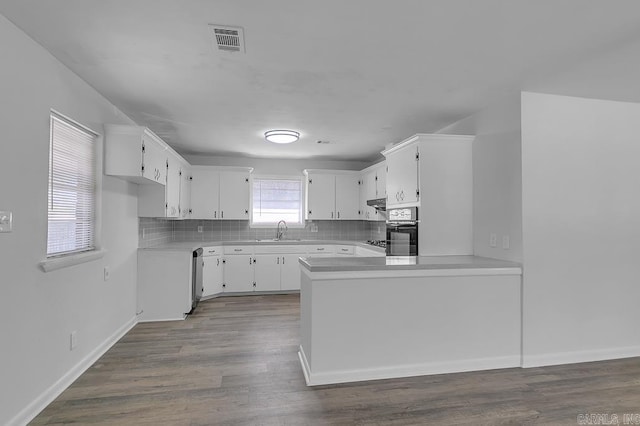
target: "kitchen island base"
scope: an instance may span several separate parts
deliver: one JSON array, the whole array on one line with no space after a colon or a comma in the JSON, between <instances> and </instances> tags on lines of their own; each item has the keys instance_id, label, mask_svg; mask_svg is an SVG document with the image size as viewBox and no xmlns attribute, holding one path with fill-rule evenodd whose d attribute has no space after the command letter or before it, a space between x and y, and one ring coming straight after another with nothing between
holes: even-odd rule
<instances>
[{"instance_id":1,"label":"kitchen island base","mask_svg":"<svg viewBox=\"0 0 640 426\"><path fill-rule=\"evenodd\" d=\"M301 312L301 341L299 356L307 384L311 386L358 381L513 367L521 366L521 269L517 267L493 268L335 271L313 272L302 263Z\"/></svg>"}]
</instances>

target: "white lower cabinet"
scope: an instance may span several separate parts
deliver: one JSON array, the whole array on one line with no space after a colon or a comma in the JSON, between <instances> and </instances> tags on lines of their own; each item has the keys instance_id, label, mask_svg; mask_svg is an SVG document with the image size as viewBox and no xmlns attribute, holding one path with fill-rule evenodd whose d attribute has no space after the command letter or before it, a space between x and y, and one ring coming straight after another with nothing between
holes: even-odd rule
<instances>
[{"instance_id":1,"label":"white lower cabinet","mask_svg":"<svg viewBox=\"0 0 640 426\"><path fill-rule=\"evenodd\" d=\"M300 253L296 254L283 254L281 257L282 261L281 268L281 290L300 290L301 276L300 268L298 259L305 256L307 253Z\"/></svg>"},{"instance_id":2,"label":"white lower cabinet","mask_svg":"<svg viewBox=\"0 0 640 426\"><path fill-rule=\"evenodd\" d=\"M253 255L249 254L245 254L229 255L225 254L223 262L224 276L223 284L224 292L250 292L254 290L254 274Z\"/></svg>"},{"instance_id":3,"label":"white lower cabinet","mask_svg":"<svg viewBox=\"0 0 640 426\"><path fill-rule=\"evenodd\" d=\"M203 292L202 297L207 297L224 292L223 281L223 268L222 257L218 254L213 256L203 256Z\"/></svg>"},{"instance_id":4,"label":"white lower cabinet","mask_svg":"<svg viewBox=\"0 0 640 426\"><path fill-rule=\"evenodd\" d=\"M255 291L274 291L281 290L281 268L282 258L280 255L268 254L258 254L254 256L255 258L254 268L255 280Z\"/></svg>"}]
</instances>

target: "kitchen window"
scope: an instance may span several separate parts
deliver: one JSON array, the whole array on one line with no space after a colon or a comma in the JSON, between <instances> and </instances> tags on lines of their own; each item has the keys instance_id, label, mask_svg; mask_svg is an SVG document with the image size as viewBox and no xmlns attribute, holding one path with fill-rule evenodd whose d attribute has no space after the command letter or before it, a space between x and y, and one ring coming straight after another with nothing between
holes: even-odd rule
<instances>
[{"instance_id":1,"label":"kitchen window","mask_svg":"<svg viewBox=\"0 0 640 426\"><path fill-rule=\"evenodd\" d=\"M288 226L304 226L304 195L303 190L302 177L290 177L286 178L266 177L253 177L252 190L252 226L275 227L280 220L285 220Z\"/></svg>"},{"instance_id":2,"label":"kitchen window","mask_svg":"<svg viewBox=\"0 0 640 426\"><path fill-rule=\"evenodd\" d=\"M96 203L97 199L96 180L96 144L97 134L83 126L59 114L52 111L50 118L50 132L49 175L47 207L48 215L47 260L40 265L47 271L100 257L95 255L96 249ZM58 262L60 259L74 257L75 261Z\"/></svg>"}]
</instances>

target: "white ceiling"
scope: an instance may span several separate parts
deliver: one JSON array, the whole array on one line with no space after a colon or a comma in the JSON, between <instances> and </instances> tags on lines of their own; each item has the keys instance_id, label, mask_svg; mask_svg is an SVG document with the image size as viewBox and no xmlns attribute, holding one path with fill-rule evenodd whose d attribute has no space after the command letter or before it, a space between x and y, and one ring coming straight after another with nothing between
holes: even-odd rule
<instances>
[{"instance_id":1,"label":"white ceiling","mask_svg":"<svg viewBox=\"0 0 640 426\"><path fill-rule=\"evenodd\" d=\"M523 89L640 102L640 1L608 0L314 0L129 0L0 0L0 11L139 124L148 126L183 154L239 155L258 157L374 160L385 145L421 132L433 132L482 108L494 99ZM225 53L214 48L208 23L244 27L247 53ZM261 134L272 128L288 128L300 131L303 137L295 144L280 146L265 142Z\"/></svg>"}]
</instances>

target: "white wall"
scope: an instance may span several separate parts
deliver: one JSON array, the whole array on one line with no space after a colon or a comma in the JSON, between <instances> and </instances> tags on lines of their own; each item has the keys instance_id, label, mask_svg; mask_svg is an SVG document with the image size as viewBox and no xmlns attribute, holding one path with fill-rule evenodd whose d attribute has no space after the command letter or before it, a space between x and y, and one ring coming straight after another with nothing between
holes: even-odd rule
<instances>
[{"instance_id":1,"label":"white wall","mask_svg":"<svg viewBox=\"0 0 640 426\"><path fill-rule=\"evenodd\" d=\"M193 165L231 166L254 167L254 174L270 175L302 175L302 170L307 169L361 170L372 164L370 162L348 161L343 161L292 159L267 159L240 157L189 155L183 157Z\"/></svg>"},{"instance_id":2,"label":"white wall","mask_svg":"<svg viewBox=\"0 0 640 426\"><path fill-rule=\"evenodd\" d=\"M640 123L640 104L618 102L529 93L522 93L522 173L524 260L523 295L523 365L529 366L593 360L640 355L640 284L640 261L640 144L638 138Z\"/></svg>"},{"instance_id":3,"label":"white wall","mask_svg":"<svg viewBox=\"0 0 640 426\"><path fill-rule=\"evenodd\" d=\"M0 339L2 346L0 355L0 424L8 424L11 420L23 422L29 419L27 411L16 417L23 410L36 409L51 396L45 392L116 332L134 319L136 302L137 194L136 186L114 178L105 177L103 184L103 246L108 252L103 259L48 273L41 272L37 265L46 256L48 163L49 147L49 112L51 107L101 133L103 123L130 123L111 104L12 24L0 15L0 56L3 60L0 70L0 128L2 132L0 143L0 210L14 211L14 232L0 235ZM78 347L70 352L69 333L77 329ZM103 266L112 268L109 282L103 281Z\"/></svg>"},{"instance_id":4,"label":"white wall","mask_svg":"<svg viewBox=\"0 0 640 426\"><path fill-rule=\"evenodd\" d=\"M521 262L522 258L522 244L521 169L520 98L519 94L498 100L481 111L438 131L437 133L450 134L476 135L473 145L473 242L474 255ZM489 247L489 237L491 233L496 233L498 242L497 247ZM509 236L510 249L503 249L502 242L503 236Z\"/></svg>"}]
</instances>

